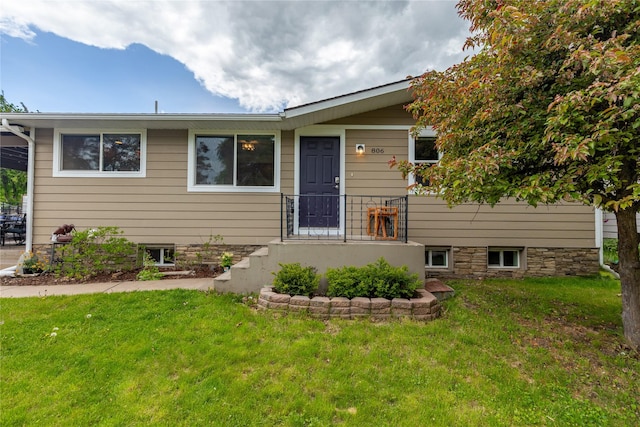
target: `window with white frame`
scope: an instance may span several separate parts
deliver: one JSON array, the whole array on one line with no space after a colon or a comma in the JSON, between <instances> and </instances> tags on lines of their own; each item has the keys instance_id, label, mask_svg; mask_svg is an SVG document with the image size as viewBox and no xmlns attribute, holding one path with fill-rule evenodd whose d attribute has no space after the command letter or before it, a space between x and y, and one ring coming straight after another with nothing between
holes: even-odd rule
<instances>
[{"instance_id":1,"label":"window with white frame","mask_svg":"<svg viewBox=\"0 0 640 427\"><path fill-rule=\"evenodd\" d=\"M425 248L425 266L429 268L448 268L449 249L445 248Z\"/></svg>"},{"instance_id":2,"label":"window with white frame","mask_svg":"<svg viewBox=\"0 0 640 427\"><path fill-rule=\"evenodd\" d=\"M417 137L410 137L410 143L409 152L410 156L409 161L415 164L437 164L441 157L441 153L436 149L436 137L434 132L430 130L425 130ZM409 177L409 186L417 184L426 185L429 183L421 177L411 174Z\"/></svg>"},{"instance_id":3,"label":"window with white frame","mask_svg":"<svg viewBox=\"0 0 640 427\"><path fill-rule=\"evenodd\" d=\"M492 268L518 268L520 265L520 256L521 250L514 248L488 248L488 266Z\"/></svg>"},{"instance_id":4,"label":"window with white frame","mask_svg":"<svg viewBox=\"0 0 640 427\"><path fill-rule=\"evenodd\" d=\"M146 245L142 245L147 253L154 261L156 265L161 266L171 266L175 265L175 245L170 244L166 245L156 244L150 244Z\"/></svg>"},{"instance_id":5,"label":"window with white frame","mask_svg":"<svg viewBox=\"0 0 640 427\"><path fill-rule=\"evenodd\" d=\"M279 166L277 161L279 149L279 135L274 133L190 132L189 143L189 191L277 191L278 187Z\"/></svg>"},{"instance_id":6,"label":"window with white frame","mask_svg":"<svg viewBox=\"0 0 640 427\"><path fill-rule=\"evenodd\" d=\"M54 144L54 176L79 176L83 177L96 176L115 176L138 177L144 176L145 172L146 142L146 131L110 131L106 132L82 130L83 131L59 129L55 131Z\"/></svg>"}]
</instances>

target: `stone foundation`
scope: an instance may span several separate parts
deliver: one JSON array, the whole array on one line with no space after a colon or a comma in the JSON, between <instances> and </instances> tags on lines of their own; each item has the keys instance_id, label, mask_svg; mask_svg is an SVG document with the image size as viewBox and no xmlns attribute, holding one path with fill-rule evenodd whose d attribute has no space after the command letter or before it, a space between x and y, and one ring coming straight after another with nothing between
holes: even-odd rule
<instances>
[{"instance_id":1,"label":"stone foundation","mask_svg":"<svg viewBox=\"0 0 640 427\"><path fill-rule=\"evenodd\" d=\"M190 245L176 245L176 264L200 264L204 263L211 264L219 264L220 256L223 252L229 252L233 253L233 262L234 264L264 246L260 245L242 245L220 244L203 245L201 244L192 244Z\"/></svg>"},{"instance_id":2,"label":"stone foundation","mask_svg":"<svg viewBox=\"0 0 640 427\"><path fill-rule=\"evenodd\" d=\"M489 277L506 278L540 277L545 276L586 276L598 274L600 268L599 259L599 250L595 248L535 248L529 247L522 250L520 260L520 268L489 268L487 261L487 247L453 247L449 254L449 263L452 267L448 269L426 269L425 278L441 278L445 279L466 278L480 279Z\"/></svg>"},{"instance_id":3,"label":"stone foundation","mask_svg":"<svg viewBox=\"0 0 640 427\"><path fill-rule=\"evenodd\" d=\"M430 321L440 316L441 307L437 299L427 291L421 289L416 291L417 297L412 299L396 298L391 300L383 298L368 298L358 297L351 299L340 297L331 298L319 296L311 298L305 296L281 294L274 292L273 287L263 287L260 292L257 305L259 309L268 310L275 310L307 313L315 318L328 319L333 318L354 319L366 317L378 320L387 320L393 318L409 318L420 321Z\"/></svg>"}]
</instances>

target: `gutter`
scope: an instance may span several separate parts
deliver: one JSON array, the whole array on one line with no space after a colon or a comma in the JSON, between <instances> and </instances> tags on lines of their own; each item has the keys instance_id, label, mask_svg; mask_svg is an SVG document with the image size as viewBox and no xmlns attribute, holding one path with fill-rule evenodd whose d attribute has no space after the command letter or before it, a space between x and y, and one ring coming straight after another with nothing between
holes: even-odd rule
<instances>
[{"instance_id":1,"label":"gutter","mask_svg":"<svg viewBox=\"0 0 640 427\"><path fill-rule=\"evenodd\" d=\"M35 142L33 138L35 137L35 128L32 128L31 132L33 136L26 135L20 127L10 125L7 119L3 117L0 127L1 130L10 132L15 135L27 141L28 145L27 183L27 223L25 249L27 251L32 251L33 227L33 199L34 187L35 165L34 157L35 155Z\"/></svg>"}]
</instances>

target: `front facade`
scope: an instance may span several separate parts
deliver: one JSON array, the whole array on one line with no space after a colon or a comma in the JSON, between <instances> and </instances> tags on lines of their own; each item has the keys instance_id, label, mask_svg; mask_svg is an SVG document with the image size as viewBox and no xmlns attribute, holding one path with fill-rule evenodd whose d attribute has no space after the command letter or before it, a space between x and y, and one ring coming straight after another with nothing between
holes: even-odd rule
<instances>
[{"instance_id":1,"label":"front facade","mask_svg":"<svg viewBox=\"0 0 640 427\"><path fill-rule=\"evenodd\" d=\"M437 153L428 153L429 131L416 140L409 131L415 120L402 108L411 98L405 81L286 110L281 114L213 115L136 114L119 115L81 114L2 113L4 131L11 130L16 136L3 136L3 143L30 144L30 181L28 246L48 246L52 231L62 224L73 223L79 229L107 226L119 226L129 240L170 251L204 244L219 234L227 245L259 247L283 235L282 195L336 194L334 212L346 212L347 196L382 197L408 197L406 238L425 246L425 268L427 277L464 277L595 274L599 265L594 211L589 207L571 203L534 208L508 199L494 207L472 204L449 208L436 195L414 196L406 189L413 181L387 166L389 159L437 162ZM296 233L316 228L314 205L300 203L291 227ZM322 220L339 234L351 220L346 213Z\"/></svg>"}]
</instances>

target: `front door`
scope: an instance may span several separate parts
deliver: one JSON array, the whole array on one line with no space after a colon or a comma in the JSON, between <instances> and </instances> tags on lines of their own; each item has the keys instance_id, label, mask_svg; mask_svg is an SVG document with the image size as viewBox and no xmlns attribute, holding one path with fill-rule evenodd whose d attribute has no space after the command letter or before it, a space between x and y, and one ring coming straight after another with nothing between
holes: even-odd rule
<instances>
[{"instance_id":1,"label":"front door","mask_svg":"<svg viewBox=\"0 0 640 427\"><path fill-rule=\"evenodd\" d=\"M339 160L340 154L340 137L317 137L300 137L300 177L299 226L313 228L317 227L328 228L337 228L339 224L339 212L340 164Z\"/></svg>"}]
</instances>

